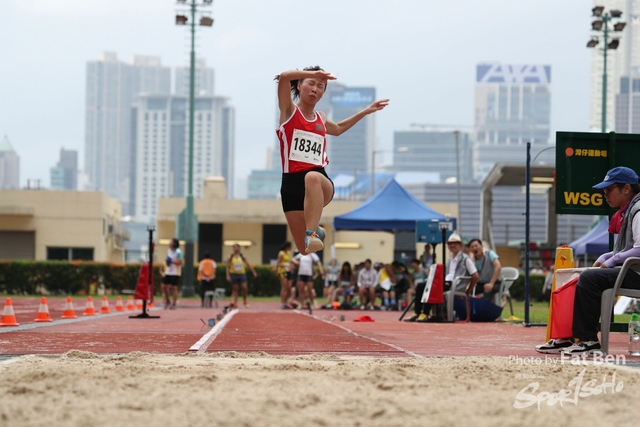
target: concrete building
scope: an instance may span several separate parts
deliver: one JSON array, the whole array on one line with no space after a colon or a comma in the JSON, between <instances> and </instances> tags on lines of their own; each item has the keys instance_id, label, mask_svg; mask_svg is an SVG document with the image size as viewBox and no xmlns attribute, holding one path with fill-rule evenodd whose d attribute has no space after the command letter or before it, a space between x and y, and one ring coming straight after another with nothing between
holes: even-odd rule
<instances>
[{"instance_id":1,"label":"concrete building","mask_svg":"<svg viewBox=\"0 0 640 427\"><path fill-rule=\"evenodd\" d=\"M88 61L86 71L85 130L85 170L88 175L92 189L105 192L122 203L125 212L129 211L129 194L131 166L130 162L132 129L131 124L131 109L139 91L152 91L156 93L170 94L171 83L170 68L161 66L159 57L133 56L130 64L119 61L116 54L112 52L102 52L97 61Z\"/></svg>"},{"instance_id":2,"label":"concrete building","mask_svg":"<svg viewBox=\"0 0 640 427\"><path fill-rule=\"evenodd\" d=\"M19 157L13 148L6 134L0 142L0 189L19 189Z\"/></svg>"},{"instance_id":3,"label":"concrete building","mask_svg":"<svg viewBox=\"0 0 640 427\"><path fill-rule=\"evenodd\" d=\"M121 223L121 206L117 201L100 192L17 190L0 190L0 242L0 259L51 260L89 260L105 262L124 262L123 242L129 238Z\"/></svg>"},{"instance_id":4,"label":"concrete building","mask_svg":"<svg viewBox=\"0 0 640 427\"><path fill-rule=\"evenodd\" d=\"M476 65L476 76L474 122L475 154L475 180L480 182L497 161L494 156L497 151L512 154L525 153L524 148L527 142L540 146L548 146L551 141L550 129L551 113L551 67L547 65L507 65L495 63ZM526 155L522 154L522 162L525 163ZM510 161L514 161L513 156Z\"/></svg>"},{"instance_id":5,"label":"concrete building","mask_svg":"<svg viewBox=\"0 0 640 427\"><path fill-rule=\"evenodd\" d=\"M472 182L473 178L473 152L472 135L467 132L460 132L458 136L458 160L456 156L456 138L453 132L433 129L414 131L394 131L393 149L393 170L399 172L415 171L435 173L439 174L442 183L451 178L457 179L457 161L459 162L460 176L460 183Z\"/></svg>"},{"instance_id":6,"label":"concrete building","mask_svg":"<svg viewBox=\"0 0 640 427\"><path fill-rule=\"evenodd\" d=\"M61 147L60 155L60 159L55 167L50 168L50 186L52 189L63 190L78 190L78 155L77 150L66 150Z\"/></svg>"},{"instance_id":7,"label":"concrete building","mask_svg":"<svg viewBox=\"0 0 640 427\"><path fill-rule=\"evenodd\" d=\"M607 89L606 112L606 131L613 131L624 133L631 133L628 127L617 128L617 110L620 105L616 96L621 92L621 77L640 78L640 43L638 39L640 32L640 0L593 0L593 6L605 6L605 13L616 9L623 12L621 20L627 24L622 32L609 32L609 41L615 38L619 40L619 46L615 49L607 49ZM592 33L598 36L600 43L595 48L591 49L591 70L589 126L592 131L600 132L602 127L602 99L604 58L601 47L603 42L602 31ZM590 22L585 19L585 28L589 28ZM633 109L628 105L626 112Z\"/></svg>"},{"instance_id":8,"label":"concrete building","mask_svg":"<svg viewBox=\"0 0 640 427\"><path fill-rule=\"evenodd\" d=\"M226 185L221 178L209 178L204 182L202 198L195 200L195 212L198 217L199 225L198 241L195 247L196 258L201 259L204 252L209 252L216 261L226 260L232 251L232 245L236 243L241 245L243 253L252 264L269 264L276 259L279 248L284 241L293 241L279 200L232 200L226 198ZM324 209L320 223L326 228L325 250L319 254L326 262L331 256L329 248L331 244L335 244L335 257L341 262L348 261L352 263L360 262L367 258L388 262L394 259L395 236L391 233L379 232L340 231L335 233L332 229L333 217L346 213L358 206L363 202L335 200ZM157 224L158 242L157 254L165 255L170 238L175 237L175 221L177 214L185 207L185 200L176 198L164 198L159 200ZM457 215L456 206L450 203L429 203L430 207L439 212ZM420 254L422 249L415 245Z\"/></svg>"},{"instance_id":9,"label":"concrete building","mask_svg":"<svg viewBox=\"0 0 640 427\"><path fill-rule=\"evenodd\" d=\"M625 133L640 133L640 78L635 78L631 79L627 77L621 77L620 88L620 92L616 95L615 126L616 132Z\"/></svg>"},{"instance_id":10,"label":"concrete building","mask_svg":"<svg viewBox=\"0 0 640 427\"><path fill-rule=\"evenodd\" d=\"M188 191L188 97L175 95L140 94L134 113L132 152L131 158L132 168L130 198L133 202L131 213L138 222L152 223L157 215L157 200L163 197L185 197ZM193 186L194 197L201 197L201 184L206 177L221 175L227 180L227 191L232 194L234 177L234 109L229 104L226 98L210 96L200 96L195 99Z\"/></svg>"},{"instance_id":11,"label":"concrete building","mask_svg":"<svg viewBox=\"0 0 640 427\"><path fill-rule=\"evenodd\" d=\"M195 78L195 94L201 96L207 95L212 96L214 95L214 72L213 68L207 67L205 59L196 59ZM178 95L189 95L190 85L190 66L175 67L175 88L174 93Z\"/></svg>"}]
</instances>

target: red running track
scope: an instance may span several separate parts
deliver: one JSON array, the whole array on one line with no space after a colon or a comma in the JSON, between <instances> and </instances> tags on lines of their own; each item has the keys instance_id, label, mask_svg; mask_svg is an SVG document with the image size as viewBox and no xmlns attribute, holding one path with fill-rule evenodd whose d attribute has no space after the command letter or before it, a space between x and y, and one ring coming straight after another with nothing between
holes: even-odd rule
<instances>
[{"instance_id":1,"label":"red running track","mask_svg":"<svg viewBox=\"0 0 640 427\"><path fill-rule=\"evenodd\" d=\"M414 354L424 356L474 356L483 355L528 357L540 355L533 348L544 341L545 328L499 323L418 324L398 321L399 312L315 310L312 318L305 312L281 311L276 303L252 303L250 309L241 308L209 346L207 351L236 351L243 352L264 351L271 354L305 354L316 353L389 357L399 357ZM31 327L37 313L40 298L15 298L13 300L18 322L24 325L18 328L0 328L0 354L54 354L76 349L100 353L123 353L135 351L163 353L185 353L210 329L202 323L222 312L221 309L201 309L197 301L180 301L178 310L155 310L151 314L160 315L160 319L129 319L128 316L139 312L83 318L84 299L74 298L76 313L81 320L75 323L60 322L65 299L49 299L50 316L57 322L41 324L37 329L24 329ZM611 333L611 354L626 354L628 337L622 333ZM359 323L352 320L365 313L376 320L372 323ZM116 302L110 300L112 310ZM340 315L345 316L345 321L340 321ZM99 310L99 303L94 303Z\"/></svg>"}]
</instances>

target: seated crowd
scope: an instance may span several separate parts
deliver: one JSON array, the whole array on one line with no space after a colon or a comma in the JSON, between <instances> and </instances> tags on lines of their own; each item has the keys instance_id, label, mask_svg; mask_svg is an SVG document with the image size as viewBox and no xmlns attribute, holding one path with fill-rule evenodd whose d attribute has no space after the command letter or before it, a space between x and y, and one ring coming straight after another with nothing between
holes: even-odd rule
<instances>
[{"instance_id":1,"label":"seated crowd","mask_svg":"<svg viewBox=\"0 0 640 427\"><path fill-rule=\"evenodd\" d=\"M323 308L332 309L391 310L403 310L415 298L415 312L406 321L433 321L438 319L442 310L420 302L430 274L430 268L434 262L430 245L425 245L425 251L419 259L412 259L409 268L397 260L390 263L374 262L368 259L353 266L347 260L340 265L333 258L325 268L315 254L292 256L286 269L287 275L282 281L290 280L293 285L284 285L284 289L288 289L287 298L282 301L282 308L316 307L313 279L321 275L324 280L323 297L325 301ZM500 273L501 267L498 255L493 250L485 250L480 239L472 239L466 248L458 234L452 234L448 240L447 245L452 255L447 262L445 272L445 292L455 281L458 276L472 277L467 287L460 289L470 295L481 296L491 300L500 288Z\"/></svg>"}]
</instances>

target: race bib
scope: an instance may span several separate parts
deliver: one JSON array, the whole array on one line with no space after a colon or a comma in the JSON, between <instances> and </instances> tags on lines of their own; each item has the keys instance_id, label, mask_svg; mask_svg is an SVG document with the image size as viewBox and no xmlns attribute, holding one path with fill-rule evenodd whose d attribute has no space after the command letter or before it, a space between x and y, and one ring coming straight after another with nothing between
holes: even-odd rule
<instances>
[{"instance_id":1,"label":"race bib","mask_svg":"<svg viewBox=\"0 0 640 427\"><path fill-rule=\"evenodd\" d=\"M307 163L315 165L322 166L323 160L324 136L310 132L294 129L291 145L289 159L290 160Z\"/></svg>"},{"instance_id":2,"label":"race bib","mask_svg":"<svg viewBox=\"0 0 640 427\"><path fill-rule=\"evenodd\" d=\"M236 271L240 271L244 270L244 263L240 262L236 262L238 263L234 263L234 270Z\"/></svg>"}]
</instances>

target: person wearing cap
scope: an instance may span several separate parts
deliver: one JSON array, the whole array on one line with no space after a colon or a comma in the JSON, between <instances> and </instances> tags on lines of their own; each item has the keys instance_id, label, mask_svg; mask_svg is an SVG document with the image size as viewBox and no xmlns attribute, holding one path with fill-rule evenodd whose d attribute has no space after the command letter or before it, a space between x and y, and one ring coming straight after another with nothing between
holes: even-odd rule
<instances>
[{"instance_id":1,"label":"person wearing cap","mask_svg":"<svg viewBox=\"0 0 640 427\"><path fill-rule=\"evenodd\" d=\"M609 232L618 235L613 250L600 256L593 265L597 269L587 269L580 274L575 291L572 331L573 336L562 339L553 339L544 344L536 346L536 351L543 353L562 353L571 355L592 354L601 349L597 334L600 314L602 291L613 288L620 270L613 267L622 265L627 258L640 256L640 215L636 215L640 210L640 187L637 173L628 167L617 167L608 171L603 181L592 188L603 190L606 202L613 208L620 208L611 218ZM640 289L640 270L630 271L625 276L622 287L636 289Z\"/></svg>"},{"instance_id":2,"label":"person wearing cap","mask_svg":"<svg viewBox=\"0 0 640 427\"><path fill-rule=\"evenodd\" d=\"M473 260L462 251L463 245L461 237L456 233L452 233L447 241L447 246L451 254L446 264L445 275L445 286L444 291L448 291L454 282L456 278L464 276L471 277L469 284L463 289L458 289L470 295L478 280L479 276ZM428 314L431 309L431 305L418 303L422 295L417 288L416 300L416 314L406 321L424 322L431 321L438 321L442 320L442 316L437 312L432 318L428 318Z\"/></svg>"}]
</instances>

